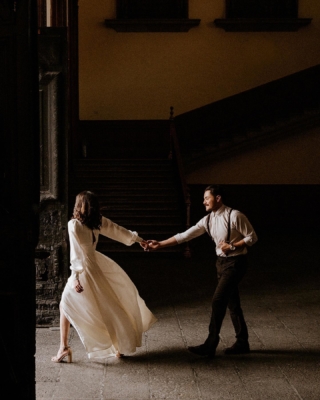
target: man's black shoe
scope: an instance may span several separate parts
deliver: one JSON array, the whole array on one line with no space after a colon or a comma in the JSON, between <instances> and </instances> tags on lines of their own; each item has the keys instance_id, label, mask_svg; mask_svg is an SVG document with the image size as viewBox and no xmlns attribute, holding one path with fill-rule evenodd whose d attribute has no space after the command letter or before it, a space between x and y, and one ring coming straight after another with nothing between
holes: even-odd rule
<instances>
[{"instance_id":1,"label":"man's black shoe","mask_svg":"<svg viewBox=\"0 0 320 400\"><path fill-rule=\"evenodd\" d=\"M224 352L227 355L246 354L250 352L250 347L248 342L242 343L236 342L230 347L225 349Z\"/></svg>"},{"instance_id":2,"label":"man's black shoe","mask_svg":"<svg viewBox=\"0 0 320 400\"><path fill-rule=\"evenodd\" d=\"M209 358L214 358L215 356L215 348L214 350L203 344L202 345L194 346L189 346L188 349L191 353L201 356L206 356Z\"/></svg>"}]
</instances>

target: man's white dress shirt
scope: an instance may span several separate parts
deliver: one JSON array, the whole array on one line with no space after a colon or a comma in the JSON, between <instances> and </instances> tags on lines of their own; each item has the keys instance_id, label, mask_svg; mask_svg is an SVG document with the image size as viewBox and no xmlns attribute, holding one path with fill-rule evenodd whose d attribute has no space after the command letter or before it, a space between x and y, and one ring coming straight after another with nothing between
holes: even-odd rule
<instances>
[{"instance_id":1,"label":"man's white dress shirt","mask_svg":"<svg viewBox=\"0 0 320 400\"><path fill-rule=\"evenodd\" d=\"M212 211L210 214L209 228L211 236L216 245L216 253L218 256L233 256L242 255L247 253L247 246L252 246L258 239L256 234L252 226L246 216L237 210L232 209L230 217L230 243L236 243L243 239L246 245L229 252L228 255L222 252L219 246L219 242L227 240L228 232L229 215L231 208L223 205L216 211ZM208 216L205 216L195 225L184 232L174 236L179 244L193 239L203 234L207 231L207 220Z\"/></svg>"}]
</instances>

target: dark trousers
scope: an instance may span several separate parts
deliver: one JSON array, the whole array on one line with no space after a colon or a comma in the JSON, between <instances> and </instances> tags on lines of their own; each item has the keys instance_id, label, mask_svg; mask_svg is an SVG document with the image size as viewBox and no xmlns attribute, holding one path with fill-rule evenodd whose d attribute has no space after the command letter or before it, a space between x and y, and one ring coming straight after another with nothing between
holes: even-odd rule
<instances>
[{"instance_id":1,"label":"dark trousers","mask_svg":"<svg viewBox=\"0 0 320 400\"><path fill-rule=\"evenodd\" d=\"M212 305L212 311L209 329L209 335L205 343L212 349L216 348L219 342L219 335L224 317L228 307L236 335L237 342L238 341L248 342L248 332L241 307L238 285L246 273L247 265L246 255L239 255L241 256L227 257L218 257L216 263L218 282L216 289L213 296Z\"/></svg>"}]
</instances>

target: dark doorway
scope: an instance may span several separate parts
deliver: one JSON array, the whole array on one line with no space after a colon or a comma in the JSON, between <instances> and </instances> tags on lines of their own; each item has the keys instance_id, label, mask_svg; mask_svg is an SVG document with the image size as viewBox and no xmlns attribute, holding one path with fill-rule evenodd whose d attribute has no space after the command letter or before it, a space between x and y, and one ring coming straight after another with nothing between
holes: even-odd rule
<instances>
[{"instance_id":1,"label":"dark doorway","mask_svg":"<svg viewBox=\"0 0 320 400\"><path fill-rule=\"evenodd\" d=\"M0 265L1 271L0 291L1 303L1 318L0 349L4 366L1 376L3 382L1 389L3 393L9 393L11 399L35 399L35 393L35 310L35 281L34 252L38 237L38 224L37 213L39 201L39 150L38 103L37 42L37 10L36 3L30 0L20 1L8 1L1 1L0 14L0 51L1 55L0 72L0 125L2 142L1 147L1 193L0 197L1 217L0 229L1 235Z\"/></svg>"}]
</instances>

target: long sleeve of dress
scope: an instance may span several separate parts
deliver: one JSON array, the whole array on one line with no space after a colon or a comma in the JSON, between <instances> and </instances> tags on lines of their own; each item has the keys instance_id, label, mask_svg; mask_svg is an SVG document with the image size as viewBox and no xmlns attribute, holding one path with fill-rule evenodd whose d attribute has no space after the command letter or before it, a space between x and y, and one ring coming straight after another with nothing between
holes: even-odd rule
<instances>
[{"instance_id":1,"label":"long sleeve of dress","mask_svg":"<svg viewBox=\"0 0 320 400\"><path fill-rule=\"evenodd\" d=\"M102 225L99 233L107 237L122 243L128 246L132 245L133 243L138 242L140 243L143 239L139 237L137 232L131 231L123 227L118 225L110 220L110 219L103 217L102 218Z\"/></svg>"},{"instance_id":2,"label":"long sleeve of dress","mask_svg":"<svg viewBox=\"0 0 320 400\"><path fill-rule=\"evenodd\" d=\"M80 243L81 243L80 238L83 227L81 223L74 219L69 221L68 225L68 229L70 245L70 268L72 271L71 276L71 280L79 279L79 275L83 272L86 260L86 256L84 251Z\"/></svg>"}]
</instances>

